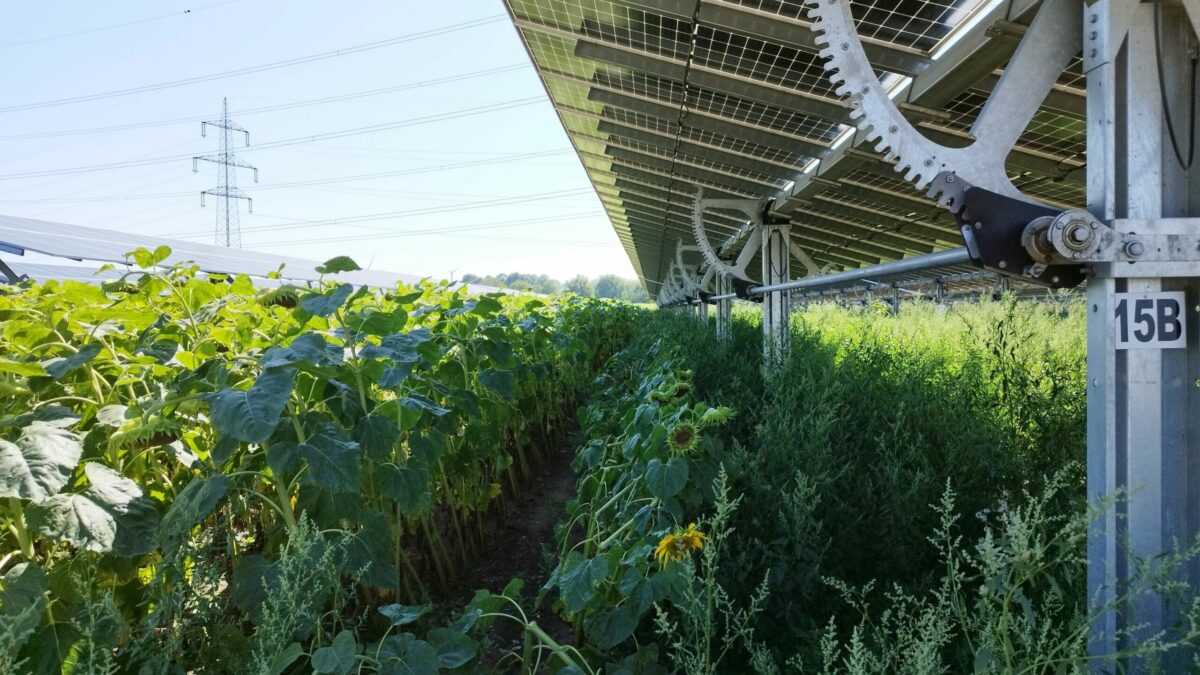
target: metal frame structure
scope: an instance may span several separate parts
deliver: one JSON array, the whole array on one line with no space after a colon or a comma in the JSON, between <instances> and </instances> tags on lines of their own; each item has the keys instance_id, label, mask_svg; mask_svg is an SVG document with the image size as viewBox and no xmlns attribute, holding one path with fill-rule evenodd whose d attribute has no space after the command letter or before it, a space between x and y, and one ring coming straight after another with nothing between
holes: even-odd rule
<instances>
[{"instance_id":1,"label":"metal frame structure","mask_svg":"<svg viewBox=\"0 0 1200 675\"><path fill-rule=\"evenodd\" d=\"M1089 541L1090 596L1105 616L1094 628L1093 652L1110 655L1140 636L1168 630L1178 610L1154 594L1124 605L1120 593L1134 581L1135 562L1200 534L1200 345L1200 165L1192 167L1187 110L1195 104L1200 0L505 0L554 105L641 279L662 305L716 301L718 335L727 336L730 299L762 299L767 365L787 343L786 303L791 295L889 288L893 308L914 282L945 298L945 280L986 269L1013 292L1086 285L1088 297L1088 482L1094 499L1129 489L1135 496L1092 531ZM1128 339L1130 312L1161 331L1139 346ZM1181 573L1200 589L1200 564ZM679 256L680 247L696 247L701 256ZM790 278L791 259L805 275ZM1183 661L1163 666L1182 673Z\"/></svg>"}]
</instances>

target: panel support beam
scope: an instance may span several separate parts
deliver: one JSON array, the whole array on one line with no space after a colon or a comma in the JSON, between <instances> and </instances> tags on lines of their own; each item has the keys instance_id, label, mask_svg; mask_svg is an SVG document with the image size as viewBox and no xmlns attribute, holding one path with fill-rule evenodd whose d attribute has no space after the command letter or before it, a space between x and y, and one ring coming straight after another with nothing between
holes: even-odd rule
<instances>
[{"instance_id":1,"label":"panel support beam","mask_svg":"<svg viewBox=\"0 0 1200 675\"><path fill-rule=\"evenodd\" d=\"M688 126L718 134L747 140L764 146L775 147L791 152L817 157L829 155L830 150L828 146L820 142L727 117L717 115L699 108L689 111ZM588 94L588 100L666 120L673 120L678 117L679 102L669 102L593 85Z\"/></svg>"},{"instance_id":2,"label":"panel support beam","mask_svg":"<svg viewBox=\"0 0 1200 675\"><path fill-rule=\"evenodd\" d=\"M714 2L710 0L701 3L699 19L700 24L734 32L802 51L814 53L819 52L811 22L804 19L790 17L734 2ZM908 75L916 75L930 64L929 55L920 50L901 46L880 40L863 39L864 47L872 63L883 69ZM648 11L670 16L683 21L690 21L695 4L692 0L626 0L626 4Z\"/></svg>"}]
</instances>

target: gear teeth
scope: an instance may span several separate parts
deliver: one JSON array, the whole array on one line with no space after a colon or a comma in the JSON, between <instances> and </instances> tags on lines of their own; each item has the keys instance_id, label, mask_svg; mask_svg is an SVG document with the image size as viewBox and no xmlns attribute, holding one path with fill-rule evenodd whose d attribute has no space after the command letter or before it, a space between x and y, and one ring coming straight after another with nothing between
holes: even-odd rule
<instances>
[{"instance_id":1,"label":"gear teeth","mask_svg":"<svg viewBox=\"0 0 1200 675\"><path fill-rule=\"evenodd\" d=\"M947 209L957 215L964 211L965 205L959 200L960 194L958 191L949 188L945 178L946 172L938 174L931 183L926 193L926 197L936 200L939 206Z\"/></svg>"},{"instance_id":2,"label":"gear teeth","mask_svg":"<svg viewBox=\"0 0 1200 675\"><path fill-rule=\"evenodd\" d=\"M942 207L957 213L962 211L962 190L959 185L943 183L943 176L950 171L935 148L910 138L909 134L919 133L911 126L893 118L896 112L882 96L878 80L871 77L871 71L857 66L862 51L845 49L845 42L855 43L855 27L848 5L851 0L801 0L802 16L807 16L825 76L831 87L830 91L849 110L848 119L858 129L865 147L873 147L905 181L915 186Z\"/></svg>"}]
</instances>

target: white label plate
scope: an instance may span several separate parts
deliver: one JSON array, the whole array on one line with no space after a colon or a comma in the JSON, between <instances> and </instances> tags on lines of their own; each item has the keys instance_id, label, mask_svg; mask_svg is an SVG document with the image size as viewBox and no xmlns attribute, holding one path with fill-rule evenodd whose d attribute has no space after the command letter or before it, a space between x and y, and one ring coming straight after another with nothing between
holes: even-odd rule
<instances>
[{"instance_id":1,"label":"white label plate","mask_svg":"<svg viewBox=\"0 0 1200 675\"><path fill-rule=\"evenodd\" d=\"M1114 293L1115 333L1116 349L1169 349L1186 347L1186 305L1184 292Z\"/></svg>"}]
</instances>

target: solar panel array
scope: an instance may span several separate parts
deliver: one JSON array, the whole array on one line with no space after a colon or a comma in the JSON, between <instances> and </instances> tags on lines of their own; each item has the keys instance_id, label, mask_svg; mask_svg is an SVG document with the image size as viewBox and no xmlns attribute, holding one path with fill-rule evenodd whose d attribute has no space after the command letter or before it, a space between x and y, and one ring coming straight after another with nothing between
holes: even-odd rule
<instances>
[{"instance_id":1,"label":"solar panel array","mask_svg":"<svg viewBox=\"0 0 1200 675\"><path fill-rule=\"evenodd\" d=\"M712 197L775 198L777 211L791 216L793 240L825 269L842 270L963 245L952 216L915 190L860 138L827 81L803 3L797 0L506 0L514 24L637 272L653 294L667 275L678 242L692 245L691 210L697 187ZM949 145L970 143L969 129L1036 11L1037 0L851 0L859 35L879 77L904 92L899 101L912 122L933 140ZM1077 59L1064 73L1008 159L1013 182L1033 197L1063 208L1083 205L1085 86ZM743 222L710 212L704 222L711 241L721 243L737 233Z\"/></svg>"},{"instance_id":2,"label":"solar panel array","mask_svg":"<svg viewBox=\"0 0 1200 675\"><path fill-rule=\"evenodd\" d=\"M0 215L0 253L11 254L5 261L19 274L27 274L35 280L54 278L82 281L97 281L109 278L112 274L95 275L96 269L77 266L30 264L10 257L24 255L26 251L79 261L121 264L129 262L128 253L138 248L155 249L160 246L168 246L172 253L161 265L170 266L179 263L196 264L203 272L250 275L266 286L267 276L277 271L280 279L293 282L314 282L322 277L315 269L321 262L270 253L251 251L95 228ZM392 288L399 282L414 286L422 280L421 276L374 270L360 270L337 274L337 281L380 288ZM493 292L497 288L471 285L468 290L474 293Z\"/></svg>"}]
</instances>

